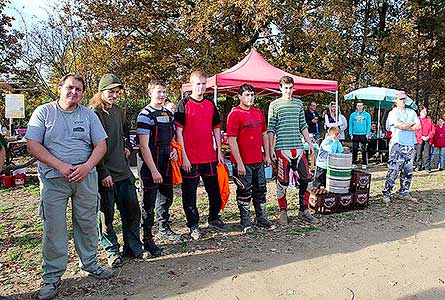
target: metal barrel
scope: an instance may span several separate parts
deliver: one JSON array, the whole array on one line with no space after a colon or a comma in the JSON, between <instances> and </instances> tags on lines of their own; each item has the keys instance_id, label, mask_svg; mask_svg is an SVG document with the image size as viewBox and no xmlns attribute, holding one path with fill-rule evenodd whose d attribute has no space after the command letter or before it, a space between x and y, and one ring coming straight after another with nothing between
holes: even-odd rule
<instances>
[{"instance_id":1,"label":"metal barrel","mask_svg":"<svg viewBox=\"0 0 445 300\"><path fill-rule=\"evenodd\" d=\"M328 161L326 181L326 187L329 192L343 194L348 193L349 191L352 169L352 153L337 153L333 154L331 153L328 157Z\"/></svg>"}]
</instances>

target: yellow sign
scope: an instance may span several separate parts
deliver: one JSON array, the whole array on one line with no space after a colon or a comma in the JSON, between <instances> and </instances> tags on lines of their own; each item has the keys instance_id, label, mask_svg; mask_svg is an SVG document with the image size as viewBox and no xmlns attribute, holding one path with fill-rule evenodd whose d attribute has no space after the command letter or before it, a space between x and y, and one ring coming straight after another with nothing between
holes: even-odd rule
<instances>
[{"instance_id":1,"label":"yellow sign","mask_svg":"<svg viewBox=\"0 0 445 300\"><path fill-rule=\"evenodd\" d=\"M23 94L6 94L5 97L5 118L25 118L25 98Z\"/></svg>"}]
</instances>

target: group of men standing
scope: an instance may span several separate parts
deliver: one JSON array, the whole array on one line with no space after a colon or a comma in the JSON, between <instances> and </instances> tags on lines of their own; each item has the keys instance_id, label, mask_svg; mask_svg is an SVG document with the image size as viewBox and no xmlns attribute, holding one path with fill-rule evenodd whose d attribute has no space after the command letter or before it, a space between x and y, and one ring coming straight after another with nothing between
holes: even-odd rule
<instances>
[{"instance_id":1,"label":"group of men standing","mask_svg":"<svg viewBox=\"0 0 445 300\"><path fill-rule=\"evenodd\" d=\"M98 238L106 252L109 266L115 268L123 265L120 248L113 222L115 205L120 212L124 245L122 255L139 258L161 256L162 250L153 242L152 229L156 213L159 228L157 238L175 241L182 237L172 231L169 224L169 211L173 198L171 161L181 160L182 190L182 202L191 238L200 239L199 215L196 203L198 184L201 176L209 199L208 225L212 230L227 231L220 215L222 202L217 177L217 164L225 162L221 147L220 118L215 104L204 97L207 76L202 72L194 71L190 78L192 93L180 101L174 115L164 107L166 96L166 84L158 80L151 80L148 91L151 101L139 114L137 120L137 134L140 146L140 157L143 161L140 171L143 189L142 210L140 209L135 186L135 179L128 165L130 150L125 112L115 104L124 84L114 74L105 74L99 83L98 91L89 102L90 109L80 104L85 86L83 79L74 73L62 77L58 85L60 100L37 107L30 119L26 135L28 151L39 160L38 172L41 185L40 215L43 221L43 283L38 299L52 299L57 295L61 278L67 267L68 255L68 236L66 220L67 202L71 198L74 241L80 260L80 268L83 273L101 279L113 277L111 269L101 266L96 259ZM240 104L229 114L227 127L234 165L234 181L237 187L237 203L239 207L242 231L246 233L254 231L250 221L249 206L252 201L255 209L254 225L271 230L275 227L266 215L266 184L264 168L276 160L278 164L277 196L279 200L281 224L287 224L286 189L289 183L289 170L294 170L300 183L300 218L309 222L314 220L304 203L304 196L310 175L307 159L304 154L301 133L309 146L309 153L313 151L305 120L302 101L292 98L294 84L292 78L285 76L280 81L282 97L272 102L269 109L268 129L261 111L253 107L256 89L248 84L241 85L239 92ZM180 145L180 151L170 145L174 137ZM139 231L141 216L143 233L142 242Z\"/></svg>"},{"instance_id":2,"label":"group of men standing","mask_svg":"<svg viewBox=\"0 0 445 300\"><path fill-rule=\"evenodd\" d=\"M119 211L122 223L123 243L122 255L141 259L162 255L162 251L153 240L152 230L157 216L158 230L157 237L161 240L177 241L182 238L170 228L169 210L173 202L172 162L180 162L182 202L191 238L197 240L201 238L200 219L197 207L197 189L201 177L209 199L208 227L215 230L226 231L226 224L222 221L220 213L222 201L217 176L217 165L225 162L221 147L220 119L215 103L204 97L207 75L200 71L193 71L190 77L192 92L180 101L174 114L166 108L166 84L159 80L151 80L147 91L151 102L137 116L137 136L139 141L142 164L139 171L143 189L142 210L140 208L135 185L135 178L129 167L128 158L132 149L128 139L129 135L125 112L115 103L124 85L114 74L105 74L99 82L98 92L90 101L90 109L80 104L85 85L82 78L74 74L65 75L58 84L60 100L37 107L30 119L26 135L28 151L39 160L38 172L41 185L40 215L43 221L43 285L39 293L39 299L52 299L57 295L61 278L67 267L68 255L68 237L66 220L67 200L71 198L74 240L82 273L101 279L112 278L113 272L97 263L97 244L99 239L106 252L109 266L115 268L123 265L120 247L113 225L115 205ZM237 188L236 199L240 214L240 225L244 233L254 232L249 213L251 201L255 210L254 226L271 230L276 228L266 215L266 184L264 167L274 162L277 167L277 197L279 208L279 224L288 225L288 203L286 195L291 169L299 183L299 220L310 223L316 222L303 199L312 176L303 142L307 143L308 154L314 153L308 127L319 134L318 119L313 112L310 126L306 121L302 100L293 97L294 85L292 77L284 76L279 81L281 97L270 103L267 124L261 111L254 107L255 89L251 84L242 84L238 93L240 104L231 111L227 119L227 132L234 169L233 178ZM400 196L409 197L409 159L413 153L411 131L417 128L416 121L410 112L404 110L403 94L397 97L400 108L390 114L391 125L394 129L388 174L383 199L388 203L397 172L402 171ZM363 103L357 103L357 112L350 117L366 124L371 120L363 111ZM353 142L364 142L359 132L352 131ZM140 238L140 221L142 217L143 238ZM171 147L174 139L181 147Z\"/></svg>"}]
</instances>

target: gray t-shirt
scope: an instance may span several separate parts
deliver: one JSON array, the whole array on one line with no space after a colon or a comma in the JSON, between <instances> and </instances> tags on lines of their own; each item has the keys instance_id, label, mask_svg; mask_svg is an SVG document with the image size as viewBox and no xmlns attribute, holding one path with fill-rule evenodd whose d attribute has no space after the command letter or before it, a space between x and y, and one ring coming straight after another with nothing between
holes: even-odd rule
<instances>
[{"instance_id":1,"label":"gray t-shirt","mask_svg":"<svg viewBox=\"0 0 445 300\"><path fill-rule=\"evenodd\" d=\"M108 138L97 116L93 111L80 104L74 111L66 111L62 110L56 101L39 106L33 113L29 122L25 138L39 142L54 156L64 162L74 165L82 164L88 160L92 152L93 145ZM40 175L46 178L51 178L64 177L61 173L43 163L39 162L38 170ZM95 167L90 172L96 172Z\"/></svg>"}]
</instances>

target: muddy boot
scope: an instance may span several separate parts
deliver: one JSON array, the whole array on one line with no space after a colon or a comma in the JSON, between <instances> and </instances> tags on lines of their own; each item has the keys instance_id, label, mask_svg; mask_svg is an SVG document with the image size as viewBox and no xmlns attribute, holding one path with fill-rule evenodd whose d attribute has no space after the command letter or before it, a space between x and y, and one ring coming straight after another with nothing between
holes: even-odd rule
<instances>
[{"instance_id":1,"label":"muddy boot","mask_svg":"<svg viewBox=\"0 0 445 300\"><path fill-rule=\"evenodd\" d=\"M240 223L242 231L247 233L251 231L252 227L251 228L250 215L250 203L237 200L239 201L237 201L240 214Z\"/></svg>"},{"instance_id":2,"label":"muddy boot","mask_svg":"<svg viewBox=\"0 0 445 300\"><path fill-rule=\"evenodd\" d=\"M264 228L270 230L272 230L276 228L274 224L267 218L266 209L266 203L260 203L254 202L254 206L256 215L254 222L257 227Z\"/></svg>"},{"instance_id":3,"label":"muddy boot","mask_svg":"<svg viewBox=\"0 0 445 300\"><path fill-rule=\"evenodd\" d=\"M280 209L279 216L279 224L282 225L288 225L288 219L287 210L285 209Z\"/></svg>"},{"instance_id":4,"label":"muddy boot","mask_svg":"<svg viewBox=\"0 0 445 300\"><path fill-rule=\"evenodd\" d=\"M146 239L148 240L144 240L144 250L149 252L150 253L152 257L158 257L162 255L162 249L158 247L152 239Z\"/></svg>"}]
</instances>

